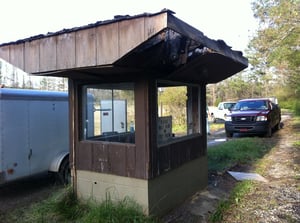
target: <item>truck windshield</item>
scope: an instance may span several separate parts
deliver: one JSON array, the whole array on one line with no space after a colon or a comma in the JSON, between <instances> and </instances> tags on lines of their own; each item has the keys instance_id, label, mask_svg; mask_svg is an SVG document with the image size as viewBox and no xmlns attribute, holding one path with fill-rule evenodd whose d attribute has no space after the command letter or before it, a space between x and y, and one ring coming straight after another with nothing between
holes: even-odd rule
<instances>
[{"instance_id":1,"label":"truck windshield","mask_svg":"<svg viewBox=\"0 0 300 223\"><path fill-rule=\"evenodd\" d=\"M233 108L236 103L224 103L224 109L229 109Z\"/></svg>"},{"instance_id":2,"label":"truck windshield","mask_svg":"<svg viewBox=\"0 0 300 223\"><path fill-rule=\"evenodd\" d=\"M266 110L268 109L268 105L266 101L258 100L256 101L243 101L239 102L234 106L233 110L239 110L243 111L248 110Z\"/></svg>"}]
</instances>

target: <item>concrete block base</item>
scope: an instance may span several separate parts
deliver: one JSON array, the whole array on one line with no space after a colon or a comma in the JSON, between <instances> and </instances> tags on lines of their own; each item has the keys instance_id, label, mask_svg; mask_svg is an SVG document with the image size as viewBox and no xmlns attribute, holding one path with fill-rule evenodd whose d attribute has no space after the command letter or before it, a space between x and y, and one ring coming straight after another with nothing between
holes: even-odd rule
<instances>
[{"instance_id":1,"label":"concrete block base","mask_svg":"<svg viewBox=\"0 0 300 223\"><path fill-rule=\"evenodd\" d=\"M85 200L91 199L100 202L108 198L114 201L122 200L127 197L134 199L137 203L141 205L146 215L152 215L159 216L166 213L181 203L196 192L207 187L207 157L200 157L160 176L149 180L132 178L113 175L87 171L77 170L76 192L78 197Z\"/></svg>"}]
</instances>

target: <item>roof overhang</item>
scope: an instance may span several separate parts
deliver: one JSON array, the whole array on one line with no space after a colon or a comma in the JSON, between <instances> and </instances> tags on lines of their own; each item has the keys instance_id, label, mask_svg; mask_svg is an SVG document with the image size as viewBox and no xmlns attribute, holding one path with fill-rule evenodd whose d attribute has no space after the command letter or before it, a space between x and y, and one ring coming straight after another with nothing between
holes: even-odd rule
<instances>
[{"instance_id":1,"label":"roof overhang","mask_svg":"<svg viewBox=\"0 0 300 223\"><path fill-rule=\"evenodd\" d=\"M110 80L126 80L134 78L157 78L169 80L202 83L215 83L223 80L245 69L248 65L248 61L240 51L234 51L221 40L213 40L206 37L203 33L175 17L171 11L165 10L158 13L120 17L116 19L86 26L35 37L11 43L0 45L0 57L13 64L9 59L19 61L29 53L38 51L39 55L38 62L27 59L20 63L26 68L35 68L27 71L33 74L55 76L63 76L72 78ZM48 62L40 56L49 57L55 57L56 61L49 61L49 65L44 63ZM72 52L53 50L59 46ZM110 38L104 38L107 32L111 32ZM24 51L20 50L19 44L24 44ZM18 50L10 53L13 57L8 56L7 51ZM76 41L70 45L73 35ZM63 38L67 35L70 40L68 42ZM20 59L14 59L20 55ZM121 35L121 39L116 38ZM26 64L26 60L31 62ZM87 45L88 50L84 49ZM64 59L65 63L60 62ZM98 41L107 41L102 43ZM51 43L54 45L47 46Z\"/></svg>"}]
</instances>

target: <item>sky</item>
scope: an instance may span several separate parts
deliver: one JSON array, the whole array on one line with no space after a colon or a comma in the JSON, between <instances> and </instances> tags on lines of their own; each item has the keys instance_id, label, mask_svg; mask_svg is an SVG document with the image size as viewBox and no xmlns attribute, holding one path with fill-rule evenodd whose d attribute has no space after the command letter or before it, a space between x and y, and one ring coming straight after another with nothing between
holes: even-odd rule
<instances>
[{"instance_id":1,"label":"sky","mask_svg":"<svg viewBox=\"0 0 300 223\"><path fill-rule=\"evenodd\" d=\"M251 8L250 0L104 0L85 0L81 1L71 0L2 0L0 6L0 44L15 41L33 36L50 32L56 32L65 29L72 28L102 21L113 19L115 15L127 15L134 16L145 12L152 13L158 12L165 8L169 9L175 12L175 16L204 33L208 37L215 40L222 39L235 50L243 51L246 49L249 39L253 34L257 27L257 22L253 16Z\"/></svg>"}]
</instances>

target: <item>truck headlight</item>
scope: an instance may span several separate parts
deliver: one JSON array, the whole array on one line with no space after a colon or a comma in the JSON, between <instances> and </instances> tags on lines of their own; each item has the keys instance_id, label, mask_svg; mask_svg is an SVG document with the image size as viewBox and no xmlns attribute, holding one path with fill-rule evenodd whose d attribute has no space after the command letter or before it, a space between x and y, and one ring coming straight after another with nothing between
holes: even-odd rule
<instances>
[{"instance_id":1,"label":"truck headlight","mask_svg":"<svg viewBox=\"0 0 300 223\"><path fill-rule=\"evenodd\" d=\"M231 116L227 115L225 117L225 121L232 121L232 120Z\"/></svg>"},{"instance_id":2,"label":"truck headlight","mask_svg":"<svg viewBox=\"0 0 300 223\"><path fill-rule=\"evenodd\" d=\"M265 116L257 116L256 121L267 121L267 117Z\"/></svg>"}]
</instances>

